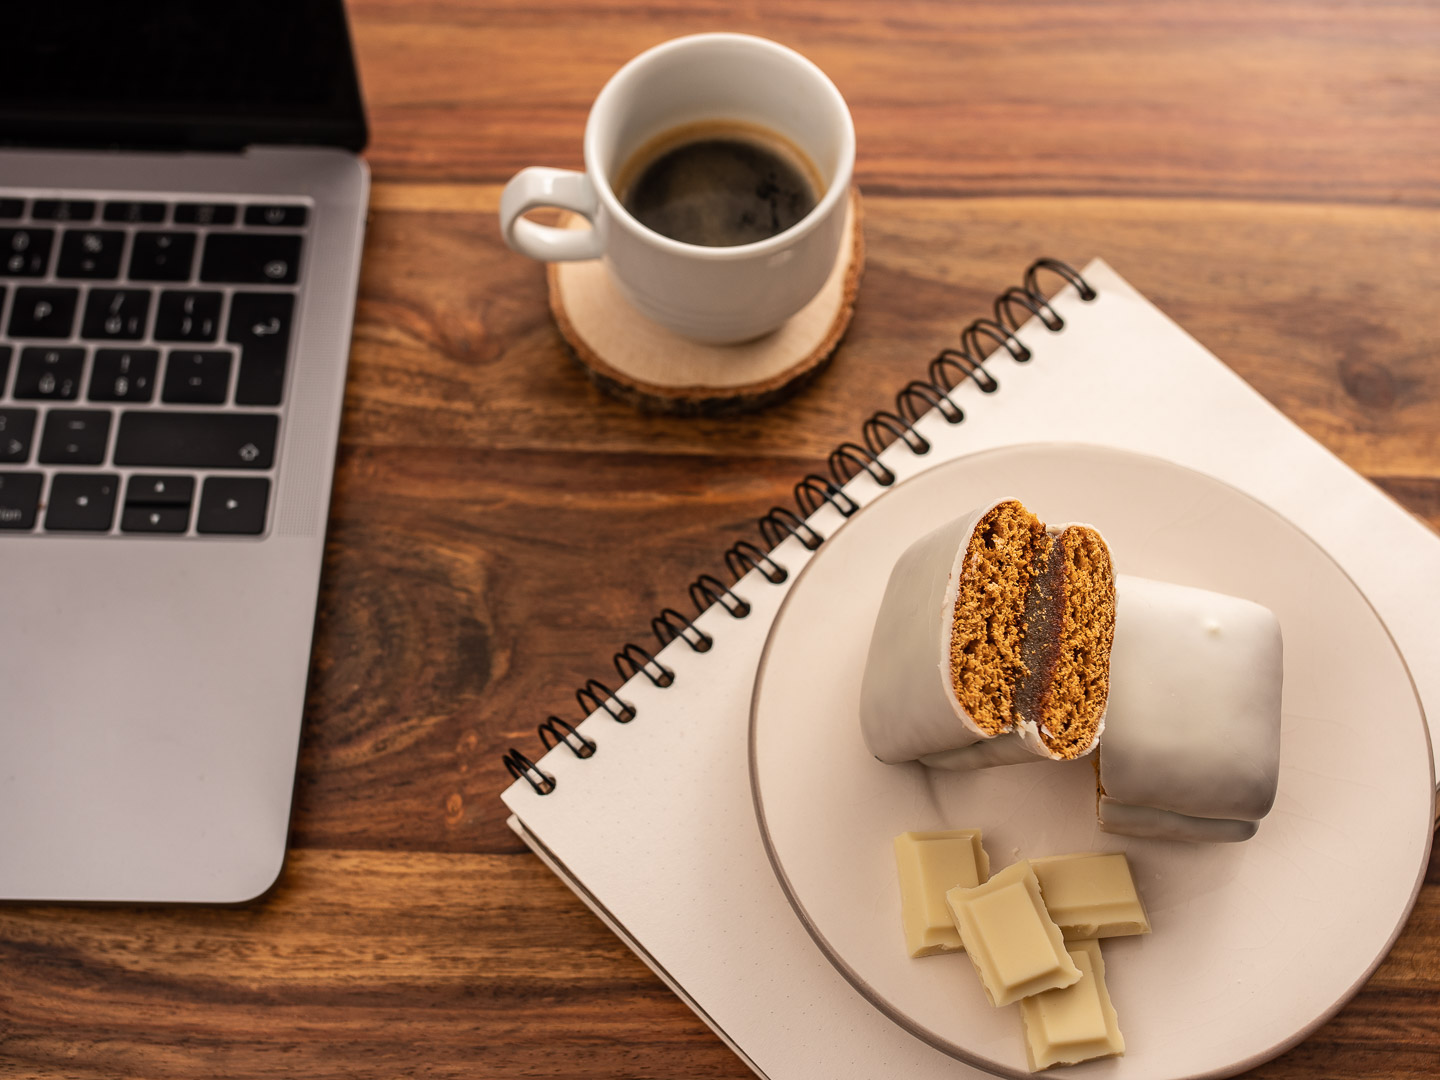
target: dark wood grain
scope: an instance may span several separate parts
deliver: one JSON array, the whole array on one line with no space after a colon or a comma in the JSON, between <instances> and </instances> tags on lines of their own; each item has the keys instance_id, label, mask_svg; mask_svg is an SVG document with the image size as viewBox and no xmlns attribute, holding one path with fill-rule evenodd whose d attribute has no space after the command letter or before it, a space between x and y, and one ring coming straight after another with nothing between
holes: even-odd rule
<instances>
[{"instance_id":1,"label":"dark wood grain","mask_svg":"<svg viewBox=\"0 0 1440 1080\"><path fill-rule=\"evenodd\" d=\"M1440 269L1440 214L1425 209L1288 205L1228 201L1097 198L940 199L872 196L866 200L867 265L853 324L830 370L802 398L757 417L705 422L641 416L591 389L568 357L546 312L543 268L503 248L494 215L470 210L499 200L477 201L475 189L380 187L369 240L349 399L347 442L394 445L411 442L422 427L429 444L507 448L543 445L558 449L789 456L809 468L909 379L1020 274L1037 252L1053 254L1079 264L1100 255L1273 402L1358 470L1371 475L1440 476L1440 328L1413 313L1427 311ZM454 270L448 277L425 272L442 263Z\"/></svg>"},{"instance_id":2,"label":"dark wood grain","mask_svg":"<svg viewBox=\"0 0 1440 1080\"><path fill-rule=\"evenodd\" d=\"M279 887L264 903L244 910L25 907L0 909L1 1061L8 1075L110 1080L117 1076L183 1080L204 1076L347 1078L440 1077L709 1077L739 1080L752 1075L628 950L532 857L459 853L293 851ZM1440 888L1427 888L1399 942L1361 994L1306 1043L1250 1075L1267 1080L1326 1077L1372 1080L1436 1076L1435 999L1440 992Z\"/></svg>"},{"instance_id":3,"label":"dark wood grain","mask_svg":"<svg viewBox=\"0 0 1440 1080\"><path fill-rule=\"evenodd\" d=\"M0 1075L20 1077L747 1077L745 1067L504 828L502 749L529 745L547 713L575 716L574 687L612 674L609 659L702 571L723 573L720 552L847 438L1038 253L1107 260L1309 432L1435 527L1440 527L1440 333L1432 316L1440 263L1440 5L1424 3L861 3L469 3L458 0L356 0L354 29L373 120L374 191L295 805L292 853L275 892L245 909L0 906ZM640 416L592 388L567 356L546 311L543 270L500 245L494 215L500 183L523 164L577 165L580 131L594 91L632 53L680 32L721 28L754 31L799 46L835 76L858 119L868 258L855 321L830 370L799 398L759 417L692 421ZM1306 1042L1251 1075L1272 1080L1440 1076L1440 857L1434 857L1410 923L1360 995Z\"/></svg>"},{"instance_id":4,"label":"dark wood grain","mask_svg":"<svg viewBox=\"0 0 1440 1080\"><path fill-rule=\"evenodd\" d=\"M829 73L852 106L860 148L858 179L865 188L940 194L1093 193L1213 195L1435 204L1440 166L1440 66L1440 8L1428 3L1144 0L1033 0L1012 4L855 0L759 5L710 0L643 3L508 0L486 4L401 0L356 0L356 34L376 138L372 157L381 178L497 181L532 163L578 168L581 130L591 100L615 69L637 52L680 34L725 29L774 37L805 53Z\"/></svg>"}]
</instances>

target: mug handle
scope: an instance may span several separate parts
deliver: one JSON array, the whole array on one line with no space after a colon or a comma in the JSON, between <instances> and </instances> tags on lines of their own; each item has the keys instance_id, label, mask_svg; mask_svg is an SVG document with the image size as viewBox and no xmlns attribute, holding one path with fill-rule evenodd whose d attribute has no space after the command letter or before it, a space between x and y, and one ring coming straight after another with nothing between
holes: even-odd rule
<instances>
[{"instance_id":1,"label":"mug handle","mask_svg":"<svg viewBox=\"0 0 1440 1080\"><path fill-rule=\"evenodd\" d=\"M528 167L516 174L506 185L500 201L500 224L505 241L511 249L535 259L548 262L584 260L598 258L603 254L603 241L595 225L600 205L593 185L586 173L545 167ZM591 223L588 230L573 230L540 225L522 218L527 211L543 207L554 207L570 210L583 216Z\"/></svg>"}]
</instances>

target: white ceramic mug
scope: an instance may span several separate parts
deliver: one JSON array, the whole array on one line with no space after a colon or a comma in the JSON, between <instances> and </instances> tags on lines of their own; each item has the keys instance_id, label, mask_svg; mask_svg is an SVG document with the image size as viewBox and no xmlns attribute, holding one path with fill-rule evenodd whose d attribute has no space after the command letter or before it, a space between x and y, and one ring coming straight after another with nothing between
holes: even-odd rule
<instances>
[{"instance_id":1,"label":"white ceramic mug","mask_svg":"<svg viewBox=\"0 0 1440 1080\"><path fill-rule=\"evenodd\" d=\"M854 125L842 96L826 75L808 59L777 43L750 35L713 33L677 38L644 52L627 63L605 85L591 109L584 134L584 172L535 167L524 169L509 181L501 198L500 221L505 241L514 250L545 262L601 258L623 295L644 315L691 340L716 344L746 341L775 329L814 298L834 266L842 240L855 154ZM772 129L800 148L818 169L826 187L816 207L796 225L764 241L729 247L707 247L677 241L646 228L625 209L611 183L637 149L675 127L707 120L739 121ZM591 223L588 231L545 227L522 217L540 206L564 208L582 215Z\"/></svg>"}]
</instances>

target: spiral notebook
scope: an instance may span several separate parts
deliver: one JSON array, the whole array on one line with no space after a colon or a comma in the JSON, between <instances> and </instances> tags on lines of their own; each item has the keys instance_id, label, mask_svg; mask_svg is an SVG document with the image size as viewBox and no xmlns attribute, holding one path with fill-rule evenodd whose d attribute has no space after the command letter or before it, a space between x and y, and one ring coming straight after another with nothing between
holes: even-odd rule
<instances>
[{"instance_id":1,"label":"spiral notebook","mask_svg":"<svg viewBox=\"0 0 1440 1080\"><path fill-rule=\"evenodd\" d=\"M866 420L859 440L836 448L826 470L800 480L795 511L775 510L761 520L757 538L739 541L724 555L730 583L705 573L689 589L693 618L668 608L651 623L656 645L629 644L614 658L621 685L592 680L578 692L585 719L541 724L542 751L513 750L504 761L516 781L504 792L512 829L759 1075L773 1079L984 1076L917 1040L867 1004L822 956L792 912L766 859L752 807L746 758L751 687L771 622L795 574L848 517L891 484L961 455L1008 445L1044 441L1092 442L1155 455L1215 476L1271 505L1317 540L1353 578L1382 616L1407 662L1428 716L1440 716L1440 538L1288 420L1099 259L1076 272L1046 258L997 299L993 316L979 319L898 394L895 406ZM1042 288L1048 270L1065 286L1047 302Z\"/></svg>"}]
</instances>

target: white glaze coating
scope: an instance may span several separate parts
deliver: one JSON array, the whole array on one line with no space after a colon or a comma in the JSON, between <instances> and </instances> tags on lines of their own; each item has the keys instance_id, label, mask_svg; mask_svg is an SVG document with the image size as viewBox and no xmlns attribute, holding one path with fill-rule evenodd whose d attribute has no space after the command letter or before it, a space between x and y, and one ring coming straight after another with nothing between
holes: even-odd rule
<instances>
[{"instance_id":1,"label":"white glaze coating","mask_svg":"<svg viewBox=\"0 0 1440 1080\"><path fill-rule=\"evenodd\" d=\"M1127 804L1102 796L1099 801L1098 813L1102 831L1132 836L1212 843L1240 842L1251 838L1258 830L1258 821L1224 818L1205 818L1186 815L1152 807Z\"/></svg>"},{"instance_id":2,"label":"white glaze coating","mask_svg":"<svg viewBox=\"0 0 1440 1080\"><path fill-rule=\"evenodd\" d=\"M923 755L918 759L925 766L950 771L962 771L995 766L1029 763L1039 759L1017 730L965 746Z\"/></svg>"},{"instance_id":3,"label":"white glaze coating","mask_svg":"<svg viewBox=\"0 0 1440 1080\"><path fill-rule=\"evenodd\" d=\"M1213 842L1247 840L1273 803L1278 783L1283 658L1280 626L1272 611L1251 601L1179 585L1122 576L1117 581L1117 626L1112 650L1108 729L1099 750L1100 826L1111 833Z\"/></svg>"},{"instance_id":4,"label":"white glaze coating","mask_svg":"<svg viewBox=\"0 0 1440 1080\"><path fill-rule=\"evenodd\" d=\"M860 714L863 737L871 753L884 763L910 761L936 751L957 749L991 738L974 723L955 695L951 679L950 652L954 608L969 538L984 515L1005 499L995 501L941 527L918 540L901 555L892 570L873 630L860 694Z\"/></svg>"}]
</instances>

